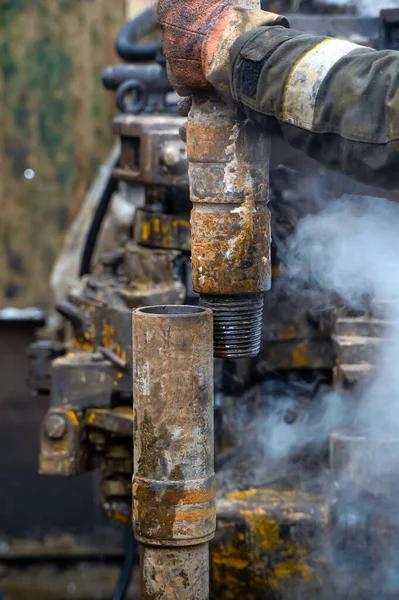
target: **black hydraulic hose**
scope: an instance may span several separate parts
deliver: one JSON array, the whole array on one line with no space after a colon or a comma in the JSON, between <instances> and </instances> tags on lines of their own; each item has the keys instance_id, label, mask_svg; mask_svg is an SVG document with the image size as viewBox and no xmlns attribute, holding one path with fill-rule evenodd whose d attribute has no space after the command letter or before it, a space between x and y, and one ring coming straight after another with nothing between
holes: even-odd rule
<instances>
[{"instance_id":1,"label":"black hydraulic hose","mask_svg":"<svg viewBox=\"0 0 399 600\"><path fill-rule=\"evenodd\" d=\"M96 243L103 220L106 214L113 194L116 190L117 186L117 181L112 174L113 169L117 167L120 161L120 156L119 154L110 167L110 174L107 181L97 206L89 229L87 235L84 248L82 255L79 274L80 277L91 272L91 263Z\"/></svg>"},{"instance_id":2,"label":"black hydraulic hose","mask_svg":"<svg viewBox=\"0 0 399 600\"><path fill-rule=\"evenodd\" d=\"M105 67L102 73L102 82L106 90L116 90L125 82L133 79L140 82L150 91L166 93L174 90L167 78L165 69L160 64L154 63L147 63L145 64L121 64Z\"/></svg>"},{"instance_id":3,"label":"black hydraulic hose","mask_svg":"<svg viewBox=\"0 0 399 600\"><path fill-rule=\"evenodd\" d=\"M130 522L129 522L126 529L125 552L125 556L119 578L112 600L125 600L128 590L134 566L139 563L138 554L138 543L134 536L132 527Z\"/></svg>"},{"instance_id":4,"label":"black hydraulic hose","mask_svg":"<svg viewBox=\"0 0 399 600\"><path fill-rule=\"evenodd\" d=\"M161 41L150 42L143 44L138 44L139 40L148 34L156 28L158 23L156 5L146 10L137 17L126 23L121 29L117 37L115 45L116 50L120 57L129 62L149 61L154 60L161 47Z\"/></svg>"}]
</instances>

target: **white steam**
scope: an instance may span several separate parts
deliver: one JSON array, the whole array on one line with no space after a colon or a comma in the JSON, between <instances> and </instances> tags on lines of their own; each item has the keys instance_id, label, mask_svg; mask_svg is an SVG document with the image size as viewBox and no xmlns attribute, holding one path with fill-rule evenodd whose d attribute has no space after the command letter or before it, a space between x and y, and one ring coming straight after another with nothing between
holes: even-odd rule
<instances>
[{"instance_id":1,"label":"white steam","mask_svg":"<svg viewBox=\"0 0 399 600\"><path fill-rule=\"evenodd\" d=\"M348 445L344 464L336 475L334 490L334 500L330 506L337 516L332 531L332 563L338 588L338 597L346 597L349 590L355 589L356 593L347 597L368 600L399 598L399 530L398 505L399 475L399 219L399 205L379 198L345 197L331 205L318 215L305 218L287 245L285 258L289 268L291 287L307 295L318 288L325 294L339 295L348 305L368 316L381 311L386 327L377 362L374 380L361 391L351 424L351 432L357 441ZM386 531L390 532L389 542L385 543Z\"/></svg>"},{"instance_id":2,"label":"white steam","mask_svg":"<svg viewBox=\"0 0 399 600\"><path fill-rule=\"evenodd\" d=\"M278 248L288 269L288 282L284 291L298 302L302 302L312 310L328 309L331 298L340 297L348 306L368 315L372 297L387 302L389 312L383 316L391 324L387 336L391 339L383 344L381 354L378 360L377 377L364 393L362 400L356 408L356 418L353 417L353 405L323 384L316 392L310 389L303 394L297 389L296 384L264 382L260 394L263 400L251 400L249 404L257 407L251 415L238 415L233 426L239 439L244 439L245 443L238 453L246 453L246 461L253 460L254 468L248 475L252 484L269 482L289 475L291 471L290 461L301 452L318 454L334 429L352 424L368 433L399 432L399 339L395 324L399 322L399 205L380 198L354 197L345 196L341 200L333 202L318 214L305 217L284 247ZM291 420L286 418L291 412L297 415Z\"/></svg>"},{"instance_id":3,"label":"white steam","mask_svg":"<svg viewBox=\"0 0 399 600\"><path fill-rule=\"evenodd\" d=\"M366 392L359 407L358 420L364 428L373 432L384 431L386 427L399 432L399 338L397 327L399 320L399 205L379 198L345 197L331 205L319 215L305 218L294 236L289 240L286 251L286 260L289 267L291 285L302 291L320 288L325 292L338 295L353 308L367 312L372 298L382 301L385 307L384 318L390 323L379 359L376 379Z\"/></svg>"},{"instance_id":4,"label":"white steam","mask_svg":"<svg viewBox=\"0 0 399 600\"><path fill-rule=\"evenodd\" d=\"M279 252L288 269L286 291L294 300L317 310L330 307L330 299L339 297L358 314L371 315L378 299L387 311L384 316L388 326L378 361L375 380L365 389L359 390L362 396L357 402L350 402L348 396L341 397L328 386L275 377L268 377L256 392L247 392L245 398L225 399L229 404L224 412L232 419L231 430L236 435L237 449L219 474L221 489L239 485L243 488L287 480L303 490L324 494L330 505L330 536L322 540L331 556L331 576L336 587L336 597L354 600L397 600L399 596L399 454L399 232L399 205L380 198L345 197L331 203L318 214L306 216ZM320 456L326 457L326 444L332 431L343 426L351 428L351 439L358 439L357 432L362 433L361 443L348 447L345 457L346 465L336 477L333 487ZM330 600L327 584L321 599ZM306 599L299 591L295 598L302 600ZM320 460L313 464L312 457Z\"/></svg>"}]
</instances>

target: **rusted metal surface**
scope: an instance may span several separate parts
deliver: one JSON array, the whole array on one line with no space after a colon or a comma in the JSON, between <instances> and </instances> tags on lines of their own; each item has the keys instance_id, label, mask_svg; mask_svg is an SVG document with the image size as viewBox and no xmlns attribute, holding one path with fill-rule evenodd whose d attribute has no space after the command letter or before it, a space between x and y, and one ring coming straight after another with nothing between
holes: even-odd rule
<instances>
[{"instance_id":1,"label":"rusted metal surface","mask_svg":"<svg viewBox=\"0 0 399 600\"><path fill-rule=\"evenodd\" d=\"M53 406L66 405L76 408L110 408L112 394L132 393L131 372L131 308L160 302L179 303L184 301L185 288L173 269L173 260L178 254L170 250L152 250L140 247L131 241L127 243L124 249L102 257L102 268L95 274L77 281L69 292L68 299L58 307L71 323L74 335L72 342L66 346L64 355L52 361L52 384L51 393Z\"/></svg>"},{"instance_id":2,"label":"rusted metal surface","mask_svg":"<svg viewBox=\"0 0 399 600\"><path fill-rule=\"evenodd\" d=\"M51 401L52 407L70 407L77 411L93 407L106 408L111 406L111 394L117 389L128 390L122 379L128 379L124 373L122 377L118 376L121 371L115 368L111 362L105 359L101 353L96 352L70 351L64 356L53 361L52 368L52 378Z\"/></svg>"},{"instance_id":3,"label":"rusted metal surface","mask_svg":"<svg viewBox=\"0 0 399 600\"><path fill-rule=\"evenodd\" d=\"M98 506L97 479L92 473L71 478L59 477L45 477L38 474L39 436L42 422L45 418L49 402L48 396L32 395L28 387L29 363L26 348L34 339L37 322L12 322L0 322L0 371L2 384L0 391L0 486L2 490L2 508L0 518L0 591L10 600L58 600L65 597L67 584L74 581L77 585L75 597L89 598L91 594L84 595L81 582L86 593L90 584L98 591L96 578L101 570L98 561L113 561L112 576L104 589L104 598L110 598L123 558L123 528L109 521ZM92 572L89 565L85 573L81 567L84 560L97 561L96 575ZM65 561L59 571L53 565L55 561ZM100 566L108 573L107 563ZM70 567L64 579L63 569Z\"/></svg>"},{"instance_id":4,"label":"rusted metal surface","mask_svg":"<svg viewBox=\"0 0 399 600\"><path fill-rule=\"evenodd\" d=\"M231 493L217 501L217 532L210 546L211 574L211 598L221 600L277 600L283 598L304 598L315 600L320 597L327 598L328 579L328 563L327 506L321 498L300 491L268 488L255 488L244 491Z\"/></svg>"},{"instance_id":5,"label":"rusted metal surface","mask_svg":"<svg viewBox=\"0 0 399 600\"><path fill-rule=\"evenodd\" d=\"M133 433L133 416L131 407L127 406L123 406L112 409L90 409L85 412L85 423L87 427L98 428L105 431L122 436L132 437Z\"/></svg>"},{"instance_id":6,"label":"rusted metal surface","mask_svg":"<svg viewBox=\"0 0 399 600\"><path fill-rule=\"evenodd\" d=\"M217 99L201 100L196 98L190 111L187 129L187 149L189 160L190 196L194 206L191 214L193 289L201 295L204 305L209 305L214 312L215 326L215 356L236 358L256 355L260 348L261 318L264 292L270 287L271 272L270 253L270 214L267 207L268 195L268 162L270 151L269 138L247 122L238 122L235 114Z\"/></svg>"},{"instance_id":7,"label":"rusted metal surface","mask_svg":"<svg viewBox=\"0 0 399 600\"><path fill-rule=\"evenodd\" d=\"M114 170L114 177L130 182L138 182L153 185L172 185L180 187L187 187L188 182L187 171L187 157L185 145L181 140L179 134L179 129L186 121L182 118L171 115L139 115L120 115L113 120L113 132L121 138L121 167Z\"/></svg>"},{"instance_id":8,"label":"rusted metal surface","mask_svg":"<svg viewBox=\"0 0 399 600\"><path fill-rule=\"evenodd\" d=\"M191 245L191 235L189 217L188 215L176 215L153 211L145 208L141 208L136 210L134 222L134 237L138 244L155 248L172 249L190 251Z\"/></svg>"},{"instance_id":9,"label":"rusted metal surface","mask_svg":"<svg viewBox=\"0 0 399 600\"><path fill-rule=\"evenodd\" d=\"M102 256L100 269L94 274L79 280L70 290L67 300L58 306L60 311L71 322L73 338L59 349L60 356L54 359L53 344L36 345L33 353L32 376L36 389L51 386L51 407L44 421L41 435L40 474L71 476L97 469L100 474L100 503L109 516L120 521L131 520L132 430L132 388L131 367L132 363L131 308L158 302L182 302L185 295L185 288L173 269L173 261L178 255L177 251L142 248L130 240L123 248Z\"/></svg>"},{"instance_id":10,"label":"rusted metal surface","mask_svg":"<svg viewBox=\"0 0 399 600\"><path fill-rule=\"evenodd\" d=\"M134 434L134 480L133 484L134 526L137 539L149 543L178 545L195 544L213 537L214 527L213 403L212 315L210 310L196 307L161 306L139 309L133 312L133 344Z\"/></svg>"},{"instance_id":11,"label":"rusted metal surface","mask_svg":"<svg viewBox=\"0 0 399 600\"><path fill-rule=\"evenodd\" d=\"M133 467L132 446L131 441L133 434L133 415L131 406L122 406L110 409L90 409L85 411L83 436L87 435L90 445L90 456L100 475L100 500L102 507L110 518L126 523L131 520L131 478Z\"/></svg>"},{"instance_id":12,"label":"rusted metal surface","mask_svg":"<svg viewBox=\"0 0 399 600\"><path fill-rule=\"evenodd\" d=\"M377 362L384 345L390 343L386 333L389 323L379 316L378 318L364 316L360 317L341 318L336 320L334 335L332 336L336 358L335 379L336 384L343 389L352 389L359 384L370 382L375 375ZM378 314L379 307L375 307Z\"/></svg>"},{"instance_id":13,"label":"rusted metal surface","mask_svg":"<svg viewBox=\"0 0 399 600\"><path fill-rule=\"evenodd\" d=\"M173 548L165 548L145 545L141 545L141 600L155 600L160 598L170 600L209 600L209 553L208 544L201 544L196 546Z\"/></svg>"},{"instance_id":14,"label":"rusted metal surface","mask_svg":"<svg viewBox=\"0 0 399 600\"><path fill-rule=\"evenodd\" d=\"M257 358L254 368L258 375L264 375L276 370L319 369L329 370L333 368L335 360L332 344L330 340L311 340L304 338L270 343L263 348Z\"/></svg>"},{"instance_id":15,"label":"rusted metal surface","mask_svg":"<svg viewBox=\"0 0 399 600\"><path fill-rule=\"evenodd\" d=\"M269 212L266 205L268 192L268 164L269 140L247 123L238 123L233 113L215 100L193 102L187 127L187 148L190 164L190 196L194 206L191 216L192 237L193 288L200 293L207 295L231 295L266 291L270 284L270 229Z\"/></svg>"},{"instance_id":16,"label":"rusted metal surface","mask_svg":"<svg viewBox=\"0 0 399 600\"><path fill-rule=\"evenodd\" d=\"M39 473L44 474L68 476L78 475L90 471L92 467L90 462L88 442L82 443L81 436L81 432L82 426L80 416L73 409L68 409L54 408L49 411L43 423L41 435L41 445L39 459ZM48 427L56 420L63 423L63 430L61 434L56 437L49 435L53 432Z\"/></svg>"},{"instance_id":17,"label":"rusted metal surface","mask_svg":"<svg viewBox=\"0 0 399 600\"><path fill-rule=\"evenodd\" d=\"M190 197L194 205L191 215L192 243L191 253L192 263L193 291L200 293L202 305L210 307L214 314L214 356L225 358L244 358L258 355L260 347L262 313L264 292L271 286L270 225L270 215L267 205L269 197L269 175L270 141L269 136L244 120L240 120L235 112L228 107L219 99L210 94L207 98L195 96L189 115L186 135L189 166ZM234 4L247 8L259 8L260 4L257 0L237 0Z\"/></svg>"},{"instance_id":18,"label":"rusted metal surface","mask_svg":"<svg viewBox=\"0 0 399 600\"><path fill-rule=\"evenodd\" d=\"M60 342L52 340L38 340L29 345L28 355L30 359L29 382L29 386L31 390L38 394L49 394L51 387L51 364L54 359L65 354L66 350L65 345Z\"/></svg>"},{"instance_id":19,"label":"rusted metal surface","mask_svg":"<svg viewBox=\"0 0 399 600\"><path fill-rule=\"evenodd\" d=\"M131 406L122 406L114 408L92 408L76 410L71 406L51 408L43 422L40 441L39 469L40 474L70 476L84 474L96 468L100 471L100 483L101 503L107 514L114 519L125 522L130 521L131 511L131 477L133 468L132 459L133 414Z\"/></svg>"},{"instance_id":20,"label":"rusted metal surface","mask_svg":"<svg viewBox=\"0 0 399 600\"><path fill-rule=\"evenodd\" d=\"M207 543L214 535L216 517L215 506L213 397L212 313L209 309L186 306L160 306L139 309L133 312L132 326L133 336L134 450L133 503L133 524L136 538L145 544L142 563L143 598L157 598L163 585L162 598L206 598L208 592L207 587L197 596L197 585L206 581L208 567L206 559ZM162 563L161 555L146 546L166 546L164 567L154 581L148 581L149 573ZM186 547L194 547L191 552Z\"/></svg>"}]
</instances>

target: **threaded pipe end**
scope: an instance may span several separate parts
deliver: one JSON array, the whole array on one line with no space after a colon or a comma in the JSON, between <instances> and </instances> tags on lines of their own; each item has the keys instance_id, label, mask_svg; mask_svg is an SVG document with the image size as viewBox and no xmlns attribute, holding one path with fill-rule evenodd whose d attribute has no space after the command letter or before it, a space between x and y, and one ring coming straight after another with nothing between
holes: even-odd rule
<instances>
[{"instance_id":1,"label":"threaded pipe end","mask_svg":"<svg viewBox=\"0 0 399 600\"><path fill-rule=\"evenodd\" d=\"M227 295L203 295L200 299L201 306L208 307L213 311L214 331L214 357L234 359L253 357L257 355L260 351L262 327L262 316L264 300L264 293L226 296Z\"/></svg>"}]
</instances>

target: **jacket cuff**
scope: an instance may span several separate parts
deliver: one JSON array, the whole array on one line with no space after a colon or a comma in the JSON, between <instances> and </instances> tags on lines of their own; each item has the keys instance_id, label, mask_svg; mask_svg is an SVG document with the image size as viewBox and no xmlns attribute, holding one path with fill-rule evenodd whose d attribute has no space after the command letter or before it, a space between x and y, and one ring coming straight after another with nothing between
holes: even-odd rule
<instances>
[{"instance_id":1,"label":"jacket cuff","mask_svg":"<svg viewBox=\"0 0 399 600\"><path fill-rule=\"evenodd\" d=\"M218 92L226 102L232 103L229 74L231 61L230 54L232 47L237 41L247 37L251 38L259 28L274 27L284 30L290 26L286 18L269 12L259 10L236 8L229 13L228 23L223 32L217 45L216 50L210 58L206 48L212 47L207 36L203 43L203 67L206 78ZM214 35L214 32L210 32L209 36Z\"/></svg>"}]
</instances>

